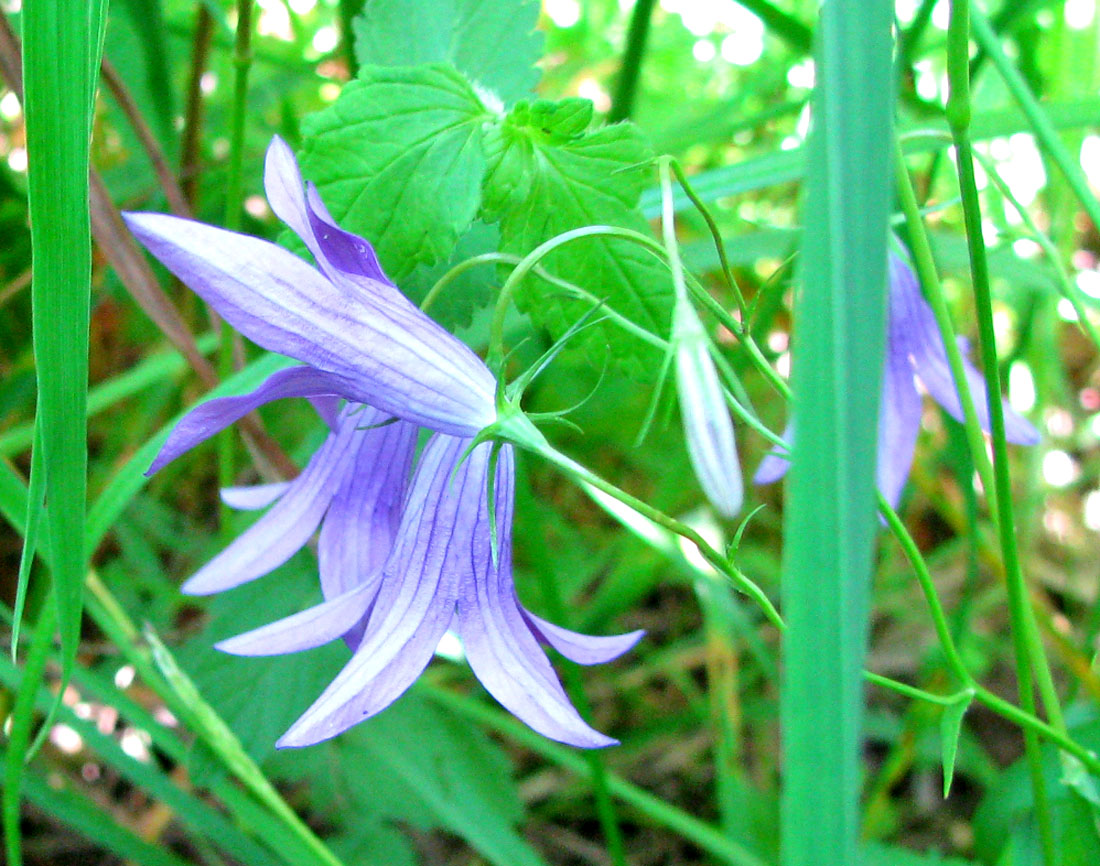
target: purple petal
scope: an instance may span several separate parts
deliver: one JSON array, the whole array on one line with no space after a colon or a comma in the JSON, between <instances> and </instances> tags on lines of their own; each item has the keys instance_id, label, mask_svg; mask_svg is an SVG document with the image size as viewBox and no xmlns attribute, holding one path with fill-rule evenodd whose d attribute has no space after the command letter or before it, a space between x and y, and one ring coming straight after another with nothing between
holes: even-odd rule
<instances>
[{"instance_id":1,"label":"purple petal","mask_svg":"<svg viewBox=\"0 0 1100 866\"><path fill-rule=\"evenodd\" d=\"M903 352L911 361L918 377L935 400L953 417L962 424L964 415L947 359L945 348L931 308L922 295L914 273L898 256L890 255L890 323L889 340L893 351ZM980 372L964 357L964 368L980 425L987 433L990 428L989 412L985 381ZM1033 425L1013 410L1005 400L1003 404L1007 439L1018 444L1037 444L1040 434Z\"/></svg>"},{"instance_id":2,"label":"purple petal","mask_svg":"<svg viewBox=\"0 0 1100 866\"><path fill-rule=\"evenodd\" d=\"M246 656L262 656L284 654L315 648L341 637L366 614L378 591L378 574L348 592L293 615L218 643L214 647L230 654Z\"/></svg>"},{"instance_id":3,"label":"purple petal","mask_svg":"<svg viewBox=\"0 0 1100 866\"><path fill-rule=\"evenodd\" d=\"M331 266L347 274L366 278L376 284L366 287L374 294L383 299L393 299L394 295L404 298L385 274L371 244L361 237L340 228L334 221L313 184L308 182L306 189L307 211L311 230Z\"/></svg>"},{"instance_id":4,"label":"purple petal","mask_svg":"<svg viewBox=\"0 0 1100 866\"><path fill-rule=\"evenodd\" d=\"M720 384L704 337L700 333L682 338L676 353L677 384L684 430L690 457L696 476L712 505L723 517L732 518L740 509L744 497L740 467L735 444L733 427ZM677 306L691 312L681 314L694 317L694 311Z\"/></svg>"},{"instance_id":5,"label":"purple petal","mask_svg":"<svg viewBox=\"0 0 1100 866\"><path fill-rule=\"evenodd\" d=\"M338 377L304 366L296 366L275 372L254 391L244 395L212 399L195 407L177 424L145 475L152 475L176 458L259 407L274 400L295 397L305 397L337 393L341 385Z\"/></svg>"},{"instance_id":6,"label":"purple petal","mask_svg":"<svg viewBox=\"0 0 1100 866\"><path fill-rule=\"evenodd\" d=\"M325 598L337 596L351 589L368 575L380 570L390 554L401 519L401 509L409 484L409 478L418 432L416 426L403 422L395 422L359 431L355 448L328 510L321 530L318 549L322 591ZM339 422L365 428L386 421L386 415L362 406L362 411L355 413L345 410Z\"/></svg>"},{"instance_id":7,"label":"purple petal","mask_svg":"<svg viewBox=\"0 0 1100 866\"><path fill-rule=\"evenodd\" d=\"M326 740L384 709L411 685L427 665L454 615L458 577L467 569L471 535L477 515L468 507L479 480L469 472L470 460L457 470L453 469L468 441L436 434L425 447L413 480L392 553L382 572L382 584L363 639L353 657L324 692L279 740L277 747L305 746Z\"/></svg>"},{"instance_id":8,"label":"purple petal","mask_svg":"<svg viewBox=\"0 0 1100 866\"><path fill-rule=\"evenodd\" d=\"M279 136L274 136L268 148L265 160L264 184L268 200L274 213L298 235L313 255L321 269L331 278L334 270L367 277L393 288L393 284L386 277L370 244L361 238L337 227L313 188L308 202L303 190L303 180L293 152ZM394 293L381 290L380 299L391 299Z\"/></svg>"},{"instance_id":9,"label":"purple petal","mask_svg":"<svg viewBox=\"0 0 1100 866\"><path fill-rule=\"evenodd\" d=\"M760 485L773 483L783 477L789 468L790 464L788 457L781 453L774 447L762 461L753 477L753 484ZM788 448L793 447L794 439L794 431L793 424L789 422L781 437L788 444Z\"/></svg>"},{"instance_id":10,"label":"purple petal","mask_svg":"<svg viewBox=\"0 0 1100 866\"><path fill-rule=\"evenodd\" d=\"M334 283L284 249L262 240L163 214L126 214L127 223L133 233L171 271L213 306L224 319L263 348L296 358L341 380L340 394L350 400L365 403L430 428L459 435L473 435L496 419L494 379L482 361L458 340L409 304L366 304L350 279L337 273Z\"/></svg>"},{"instance_id":11,"label":"purple petal","mask_svg":"<svg viewBox=\"0 0 1100 866\"><path fill-rule=\"evenodd\" d=\"M565 657L578 664L589 665L604 663L613 660L632 648L646 634L643 629L620 635L610 636L590 636L574 632L555 625L538 617L520 606L520 612L532 632L539 641L550 645Z\"/></svg>"},{"instance_id":12,"label":"purple petal","mask_svg":"<svg viewBox=\"0 0 1100 866\"><path fill-rule=\"evenodd\" d=\"M499 558L493 563L490 549L487 492L485 483L490 442L473 450L465 465L477 464L480 480L471 549L466 559L473 572L462 580L457 609L459 628L469 664L480 681L498 702L536 731L558 741L587 749L611 746L618 742L590 728L571 704L528 624L523 619L515 595L511 570L511 526L514 474L512 446L501 447L497 469L495 501L499 543Z\"/></svg>"},{"instance_id":13,"label":"purple petal","mask_svg":"<svg viewBox=\"0 0 1100 866\"><path fill-rule=\"evenodd\" d=\"M244 511L261 510L271 505L287 491L293 482L277 482L273 483L245 486L227 487L221 489L220 494L222 501L228 506L235 509Z\"/></svg>"},{"instance_id":14,"label":"purple petal","mask_svg":"<svg viewBox=\"0 0 1100 866\"><path fill-rule=\"evenodd\" d=\"M353 435L338 432L329 436L277 503L261 518L183 585L182 592L201 595L226 590L266 574L283 563L306 543L322 519L336 488L338 472L347 471Z\"/></svg>"},{"instance_id":15,"label":"purple petal","mask_svg":"<svg viewBox=\"0 0 1100 866\"><path fill-rule=\"evenodd\" d=\"M921 399L913 381L913 370L908 358L890 345L887 350L883 374L882 405L880 409L878 432L877 487L892 507L896 507L910 471L920 427Z\"/></svg>"},{"instance_id":16,"label":"purple petal","mask_svg":"<svg viewBox=\"0 0 1100 866\"><path fill-rule=\"evenodd\" d=\"M334 395L327 396L322 396L310 397L309 400L314 409L330 429L334 429L336 425L342 399Z\"/></svg>"}]
</instances>

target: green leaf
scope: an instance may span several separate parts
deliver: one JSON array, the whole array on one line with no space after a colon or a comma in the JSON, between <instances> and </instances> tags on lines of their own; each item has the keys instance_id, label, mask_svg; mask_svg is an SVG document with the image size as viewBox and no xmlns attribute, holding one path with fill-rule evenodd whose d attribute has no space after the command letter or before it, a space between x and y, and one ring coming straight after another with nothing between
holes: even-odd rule
<instances>
[{"instance_id":1,"label":"green leaf","mask_svg":"<svg viewBox=\"0 0 1100 866\"><path fill-rule=\"evenodd\" d=\"M239 658L212 650L211 643L308 607L319 596L314 559L301 554L271 575L216 597L210 604L211 625L179 652L182 661L191 672L197 686L254 759L266 761L270 776L308 781L318 810L340 822L340 815L355 816L343 829L343 849L368 851L400 845L387 826L395 820L422 829L443 828L464 838L490 861L501 866L537 866L542 862L513 829L523 814L507 757L473 726L413 694L404 696L382 713L329 742L307 749L275 753L274 741L321 693L349 656L345 647L337 642L309 652L269 658ZM197 751L192 757L191 769L213 772L212 758ZM349 862L403 862L351 858Z\"/></svg>"},{"instance_id":2,"label":"green leaf","mask_svg":"<svg viewBox=\"0 0 1100 866\"><path fill-rule=\"evenodd\" d=\"M514 828L524 815L507 756L475 727L412 691L382 713L329 742L297 754L292 762L280 754L276 764L298 777L306 773L320 809L329 814L355 815L355 821L398 821L425 830L440 827L463 838L487 860L497 866L541 866L543 861Z\"/></svg>"},{"instance_id":3,"label":"green leaf","mask_svg":"<svg viewBox=\"0 0 1100 866\"><path fill-rule=\"evenodd\" d=\"M303 120L305 147L300 159L304 175L314 181L332 214L345 229L365 236L374 246L389 276L399 282L421 264L429 265L448 259L461 235L473 221L481 201L480 185L485 166L482 125L492 117L467 81L450 66L437 64L415 67L364 66L357 81L349 82L333 105Z\"/></svg>"},{"instance_id":4,"label":"green leaf","mask_svg":"<svg viewBox=\"0 0 1100 866\"><path fill-rule=\"evenodd\" d=\"M953 776L958 747L958 741L961 730L962 721L973 699L968 697L945 707L942 713L940 722L943 771L943 790L945 799L949 794Z\"/></svg>"},{"instance_id":5,"label":"green leaf","mask_svg":"<svg viewBox=\"0 0 1100 866\"><path fill-rule=\"evenodd\" d=\"M484 190L486 218L501 220L501 250L523 256L551 237L582 226L607 225L622 227L648 234L651 230L637 208L638 197L649 179L652 153L642 134L631 123L618 124L585 134L593 109L586 100L571 99L556 103L541 100L518 103L502 124L489 130L485 141L488 167ZM643 327L661 335L669 333L672 299L671 280L666 268L651 253L620 240L592 236L572 243L543 260L542 266L562 279L578 284L605 300L609 307ZM517 301L535 323L559 338L588 308L586 304L563 297L558 290L537 279L527 279L517 295ZM608 324L589 329L578 341L598 351L609 345L614 357L630 368L655 364L659 357L654 351Z\"/></svg>"},{"instance_id":6,"label":"green leaf","mask_svg":"<svg viewBox=\"0 0 1100 866\"><path fill-rule=\"evenodd\" d=\"M538 82L539 73L534 64L541 54L542 35L535 30L540 4L531 0L502 0L488 4L477 0L370 0L364 13L353 21L356 59L363 66L406 66L447 61L480 87L492 91L507 105L530 93Z\"/></svg>"}]
</instances>

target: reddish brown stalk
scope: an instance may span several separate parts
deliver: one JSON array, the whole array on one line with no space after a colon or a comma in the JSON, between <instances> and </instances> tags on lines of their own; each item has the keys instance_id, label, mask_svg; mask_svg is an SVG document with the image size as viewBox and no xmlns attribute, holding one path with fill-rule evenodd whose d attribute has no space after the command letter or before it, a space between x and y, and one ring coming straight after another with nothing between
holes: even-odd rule
<instances>
[{"instance_id":1,"label":"reddish brown stalk","mask_svg":"<svg viewBox=\"0 0 1100 866\"><path fill-rule=\"evenodd\" d=\"M191 209L175 176L167 164L163 152L152 131L132 97L128 89L108 59L104 56L101 67L102 77L139 140L151 164L172 213L185 217L191 216Z\"/></svg>"},{"instance_id":2,"label":"reddish brown stalk","mask_svg":"<svg viewBox=\"0 0 1100 866\"><path fill-rule=\"evenodd\" d=\"M210 388L219 383L218 375L208 360L199 352L193 336L175 308L160 287L147 260L128 231L98 172L92 169L90 173L90 212L92 233L97 245L135 301L187 360L201 380ZM242 418L242 431L264 458L260 463L261 468L273 468L285 478L293 478L299 469L264 430L257 417ZM0 69L10 89L22 100L21 47L5 16L0 15Z\"/></svg>"},{"instance_id":3,"label":"reddish brown stalk","mask_svg":"<svg viewBox=\"0 0 1100 866\"><path fill-rule=\"evenodd\" d=\"M198 190L198 178L200 166L200 147L204 108L201 84L206 67L207 57L213 34L214 19L204 3L198 2L196 14L185 115L181 144L180 169L181 186L186 200L192 209L196 209Z\"/></svg>"}]
</instances>

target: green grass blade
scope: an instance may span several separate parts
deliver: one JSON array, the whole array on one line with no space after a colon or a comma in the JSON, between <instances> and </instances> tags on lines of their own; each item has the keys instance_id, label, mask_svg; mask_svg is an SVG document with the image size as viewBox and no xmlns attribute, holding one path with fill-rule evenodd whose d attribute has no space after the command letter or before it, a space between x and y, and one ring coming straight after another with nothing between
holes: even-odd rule
<instances>
[{"instance_id":1,"label":"green grass blade","mask_svg":"<svg viewBox=\"0 0 1100 866\"><path fill-rule=\"evenodd\" d=\"M70 677L79 638L85 561L83 545L87 457L85 416L87 395L91 258L88 176L92 107L105 19L104 0L29 0L23 9L25 114L28 157L28 194L32 247L32 322L38 390L37 422L46 497L54 604L61 640L62 680ZM21 863L19 808L24 753L29 739L35 693L44 671L43 639L35 642L13 716L4 790L3 817L8 862L15 866Z\"/></svg>"},{"instance_id":2,"label":"green grass blade","mask_svg":"<svg viewBox=\"0 0 1100 866\"><path fill-rule=\"evenodd\" d=\"M887 231L891 192L890 152L893 87L891 69L892 5L835 0L822 6L814 128L808 152L801 295L796 310L794 411L798 428L788 486L782 591L787 628L780 708L785 771L782 796L781 838L783 866L849 866L858 862L857 844L863 690L861 674L866 638L875 523L875 443L884 341Z\"/></svg>"},{"instance_id":3,"label":"green grass blade","mask_svg":"<svg viewBox=\"0 0 1100 866\"><path fill-rule=\"evenodd\" d=\"M68 788L57 789L44 779L32 773L24 781L28 800L102 847L128 862L139 863L143 866L193 866L192 862L184 860L160 846L145 841L128 829L118 824L114 817L85 796Z\"/></svg>"}]
</instances>

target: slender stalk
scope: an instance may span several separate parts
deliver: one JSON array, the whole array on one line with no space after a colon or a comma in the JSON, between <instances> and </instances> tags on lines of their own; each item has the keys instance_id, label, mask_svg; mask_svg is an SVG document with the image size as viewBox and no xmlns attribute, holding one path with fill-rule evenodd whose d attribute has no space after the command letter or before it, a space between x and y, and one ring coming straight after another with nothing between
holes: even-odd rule
<instances>
[{"instance_id":1,"label":"slender stalk","mask_svg":"<svg viewBox=\"0 0 1100 866\"><path fill-rule=\"evenodd\" d=\"M615 806L608 783L608 771L602 750L588 750L583 753L588 765L597 817L606 842L608 855L613 866L627 866L623 837ZM559 583L555 575L545 568L540 568L538 572L549 616L555 622L567 627L571 624ZM561 666L569 695L585 719L590 718L591 710L584 687L584 682L575 663L566 660Z\"/></svg>"},{"instance_id":2,"label":"slender stalk","mask_svg":"<svg viewBox=\"0 0 1100 866\"><path fill-rule=\"evenodd\" d=\"M197 4L191 55L184 123L180 151L180 172L182 192L187 203L194 213L198 200L198 181L200 158L199 154L203 120L204 106L201 85L213 32L213 18L205 3L200 0Z\"/></svg>"},{"instance_id":3,"label":"slender stalk","mask_svg":"<svg viewBox=\"0 0 1100 866\"><path fill-rule=\"evenodd\" d=\"M101 65L101 75L138 138L152 166L166 200L172 213L186 217L190 216L191 212L186 199L176 177L169 168L160 145L121 77L107 58L103 58Z\"/></svg>"},{"instance_id":4,"label":"slender stalk","mask_svg":"<svg viewBox=\"0 0 1100 866\"><path fill-rule=\"evenodd\" d=\"M997 514L995 505L996 493L991 464L985 449L984 439L965 372L962 357L955 334L910 176L905 165L900 143L896 146L895 161L897 193L905 219L913 260L926 298L934 313L944 346L953 381L964 415L964 429L972 459L993 513Z\"/></svg>"},{"instance_id":5,"label":"slender stalk","mask_svg":"<svg viewBox=\"0 0 1100 866\"><path fill-rule=\"evenodd\" d=\"M95 603L89 606L89 612L143 679L181 720L204 741L218 759L279 822L324 866L342 866L341 862L284 801L223 722L201 697L189 679L178 667L167 648L149 631L143 636L110 591L92 572L87 578L86 585Z\"/></svg>"},{"instance_id":6,"label":"slender stalk","mask_svg":"<svg viewBox=\"0 0 1100 866\"><path fill-rule=\"evenodd\" d=\"M710 545L691 527L665 514L601 478L593 472L547 444L533 450L573 476L587 483L622 502L650 520L695 544L704 558L709 563L736 588L754 600L772 624L781 631L785 630L785 625L777 610L762 589Z\"/></svg>"},{"instance_id":7,"label":"slender stalk","mask_svg":"<svg viewBox=\"0 0 1100 866\"><path fill-rule=\"evenodd\" d=\"M726 253L721 233L713 217L691 185L679 162L671 158L666 158L678 182L693 205L703 218L713 241L726 282L734 296L747 331L748 311L744 297L733 275Z\"/></svg>"},{"instance_id":8,"label":"slender stalk","mask_svg":"<svg viewBox=\"0 0 1100 866\"><path fill-rule=\"evenodd\" d=\"M231 114L231 130L224 223L228 230L238 230L241 224L243 159L248 83L248 77L252 61L251 48L252 16L253 0L238 0L234 64L234 90ZM235 475L235 436L230 429L217 435L216 446L218 458L218 481L221 488L232 486ZM221 329L221 342L219 350L219 375L224 380L233 374L234 366L235 334L224 322ZM221 534L228 541L231 510L223 503L219 503Z\"/></svg>"},{"instance_id":9,"label":"slender stalk","mask_svg":"<svg viewBox=\"0 0 1100 866\"><path fill-rule=\"evenodd\" d=\"M969 57L969 0L952 0L948 39L948 71L949 93L946 114L955 145L987 393L991 432L998 532L1005 568L1020 705L1030 715L1036 714L1032 672L1036 665L1046 667L1045 654L1032 626L1028 610L1027 591L1016 547L1015 524L996 348L991 295L970 136ZM1035 799L1037 817L1045 862L1050 866L1056 862L1053 826L1037 736L1031 728L1024 727L1025 750Z\"/></svg>"},{"instance_id":10,"label":"slender stalk","mask_svg":"<svg viewBox=\"0 0 1100 866\"><path fill-rule=\"evenodd\" d=\"M363 10L364 0L339 0L338 13L340 32L340 51L347 65L349 78L355 79L358 74L358 63L354 49L354 36L352 24L354 18Z\"/></svg>"},{"instance_id":11,"label":"slender stalk","mask_svg":"<svg viewBox=\"0 0 1100 866\"><path fill-rule=\"evenodd\" d=\"M608 116L608 122L615 123L630 117L634 103L641 64L644 54L655 0L636 0L632 13L627 41L612 103Z\"/></svg>"},{"instance_id":12,"label":"slender stalk","mask_svg":"<svg viewBox=\"0 0 1100 866\"><path fill-rule=\"evenodd\" d=\"M667 827L721 861L732 866L766 866L765 861L728 838L718 830L616 775L608 773L608 786L613 795L656 824ZM422 681L417 687L435 702L501 733L578 776L588 778L591 771L585 759L574 751L547 740L510 716L471 698Z\"/></svg>"},{"instance_id":13,"label":"slender stalk","mask_svg":"<svg viewBox=\"0 0 1100 866\"><path fill-rule=\"evenodd\" d=\"M1012 206L1031 235L1032 239L1042 248L1057 276L1057 283L1062 295L1073 306L1079 328L1100 348L1100 333L1093 323L1081 298L1083 293L1071 278L1063 263L1062 256L1049 237L1037 225L1028 210L1018 199L997 170L992 160L975 151L973 155L977 158L1002 195Z\"/></svg>"}]
</instances>

